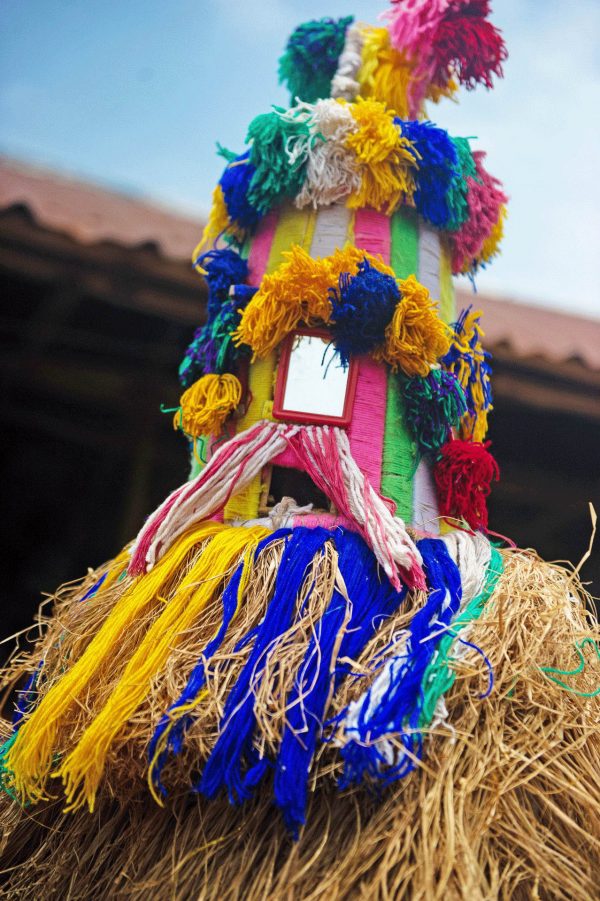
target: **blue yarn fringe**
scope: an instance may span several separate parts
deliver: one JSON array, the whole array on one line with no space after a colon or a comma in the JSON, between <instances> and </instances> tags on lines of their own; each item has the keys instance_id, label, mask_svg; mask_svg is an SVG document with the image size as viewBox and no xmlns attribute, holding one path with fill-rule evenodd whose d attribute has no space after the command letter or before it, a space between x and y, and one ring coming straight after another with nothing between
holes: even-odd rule
<instances>
[{"instance_id":1,"label":"blue yarn fringe","mask_svg":"<svg viewBox=\"0 0 600 901\"><path fill-rule=\"evenodd\" d=\"M181 752L186 733L193 721L193 714L187 714L173 722L172 714L194 700L203 688L206 680L206 665L220 647L237 610L239 589L244 563L240 564L224 590L222 598L223 608L223 617L220 627L212 640L206 646L198 662L192 671L183 692L162 717L151 739L148 750L148 760L151 765L157 748L164 734L168 731L168 739L163 750L158 756L151 770L152 782L164 797L167 793L161 779L163 769L170 755L176 755ZM261 554L272 542L289 537L290 529L281 529L267 536L258 546L254 555L255 562Z\"/></svg>"},{"instance_id":2,"label":"blue yarn fringe","mask_svg":"<svg viewBox=\"0 0 600 901\"><path fill-rule=\"evenodd\" d=\"M38 680L42 670L44 661L40 660L22 688L18 693L12 721L13 731L16 731L20 723L26 715L32 712L36 705L38 695L37 688Z\"/></svg>"},{"instance_id":3,"label":"blue yarn fringe","mask_svg":"<svg viewBox=\"0 0 600 901\"><path fill-rule=\"evenodd\" d=\"M229 296L230 289L245 282L248 274L248 263L235 251L230 248L210 250L202 255L193 263L206 271L206 280L208 287L207 322L195 331L193 339L187 349L179 369L179 378L182 385L187 388L203 374L217 371L217 362L222 343L217 336L223 335L229 339L229 333L225 331L230 321L235 321L236 309ZM226 350L222 355L225 359Z\"/></svg>"},{"instance_id":4,"label":"blue yarn fringe","mask_svg":"<svg viewBox=\"0 0 600 901\"><path fill-rule=\"evenodd\" d=\"M286 703L286 725L276 763L274 790L276 803L280 807L287 827L295 838L305 821L309 775L317 743L321 736L326 707L330 692L338 687L343 677L349 674L350 663L336 661L357 658L382 622L395 612L406 595L406 588L398 593L381 573L372 552L359 535L338 528L331 536L339 553L338 565L347 590L347 599L336 588L328 607L318 623ZM337 645L342 627L344 632L341 642Z\"/></svg>"},{"instance_id":5,"label":"blue yarn fringe","mask_svg":"<svg viewBox=\"0 0 600 901\"><path fill-rule=\"evenodd\" d=\"M286 545L278 570L273 597L261 623L255 632L252 651L229 695L225 706L219 737L207 761L199 785L199 790L209 798L215 797L221 789L226 789L231 803L239 803L249 798L255 785L259 782L269 766L267 758L261 756L253 744L253 736L256 720L252 687L260 679L265 667L269 651L277 640L292 624L298 594L305 580L307 570L316 555L322 551L331 534L323 528L310 529L299 527L294 529L286 540ZM307 601L312 591L312 585L307 594Z\"/></svg>"},{"instance_id":6,"label":"blue yarn fringe","mask_svg":"<svg viewBox=\"0 0 600 901\"><path fill-rule=\"evenodd\" d=\"M375 784L384 785L403 778L415 768L415 759L421 759L423 738L418 726L422 707L422 682L425 671L434 655L444 629L452 620L459 609L462 593L460 574L444 543L438 539L422 539L418 544L430 590L426 604L415 614L408 628L406 652L391 658L382 670L388 673L389 683L384 694L374 706L371 702L371 688L363 697L354 737L342 748L344 770L339 782L340 788L362 783L368 776ZM403 746L404 752L395 751L395 760L386 759L378 744L391 734L395 735ZM430 637L439 631L442 632L437 638Z\"/></svg>"}]
</instances>

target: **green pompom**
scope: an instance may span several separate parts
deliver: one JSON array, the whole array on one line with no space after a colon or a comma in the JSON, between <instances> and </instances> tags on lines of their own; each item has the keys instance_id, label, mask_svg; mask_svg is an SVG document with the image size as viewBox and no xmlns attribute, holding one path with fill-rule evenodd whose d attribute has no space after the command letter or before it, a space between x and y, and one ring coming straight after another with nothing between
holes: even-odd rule
<instances>
[{"instance_id":1,"label":"green pompom","mask_svg":"<svg viewBox=\"0 0 600 901\"><path fill-rule=\"evenodd\" d=\"M287 85L293 103L297 99L311 103L330 97L331 81L336 71L339 57L343 49L347 27L353 22L353 17L349 16L337 20L326 18L307 22L299 26L290 36L284 53L279 60L279 82Z\"/></svg>"},{"instance_id":2,"label":"green pompom","mask_svg":"<svg viewBox=\"0 0 600 901\"><path fill-rule=\"evenodd\" d=\"M247 199L261 213L266 213L278 202L287 197L295 197L301 189L305 178L306 158L305 154L299 153L295 161L291 162L287 152L294 139L308 143L310 139L310 120L301 120L285 115L285 110L274 106L272 112L257 116L250 124L246 140L251 143L249 160L256 170L250 183Z\"/></svg>"}]
</instances>

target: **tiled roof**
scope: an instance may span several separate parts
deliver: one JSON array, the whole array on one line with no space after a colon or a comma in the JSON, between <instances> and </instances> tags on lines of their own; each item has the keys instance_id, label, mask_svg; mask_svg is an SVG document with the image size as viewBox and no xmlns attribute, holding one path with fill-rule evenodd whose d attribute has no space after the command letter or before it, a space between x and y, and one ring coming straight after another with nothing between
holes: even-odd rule
<instances>
[{"instance_id":1,"label":"tiled roof","mask_svg":"<svg viewBox=\"0 0 600 901\"><path fill-rule=\"evenodd\" d=\"M51 230L63 233L84 245L108 241L127 247L134 247L150 243L156 245L163 254L172 259L189 261L194 247L198 242L203 227L201 222L165 208L57 174L0 158L0 210L15 206L25 206L38 224Z\"/></svg>"},{"instance_id":2,"label":"tiled roof","mask_svg":"<svg viewBox=\"0 0 600 901\"><path fill-rule=\"evenodd\" d=\"M504 346L520 358L540 357L550 362L563 363L577 360L592 370L600 370L600 319L594 319L501 298L495 298L460 290L457 295L457 304L459 308L472 304L474 308L483 310L482 325L485 335L485 345L491 347Z\"/></svg>"},{"instance_id":3,"label":"tiled roof","mask_svg":"<svg viewBox=\"0 0 600 901\"><path fill-rule=\"evenodd\" d=\"M25 206L38 224L46 228L64 233L83 244L107 241L132 248L147 243L155 244L166 257L187 262L201 232L202 223L173 211L110 191L103 188L0 158L0 211L15 205ZM457 295L459 308L470 304L483 311L482 325L486 334L485 344L491 348L503 346L520 358L541 358L550 362L563 363L577 360L591 370L600 371L600 319L592 319L500 298L495 298L460 290Z\"/></svg>"}]
</instances>

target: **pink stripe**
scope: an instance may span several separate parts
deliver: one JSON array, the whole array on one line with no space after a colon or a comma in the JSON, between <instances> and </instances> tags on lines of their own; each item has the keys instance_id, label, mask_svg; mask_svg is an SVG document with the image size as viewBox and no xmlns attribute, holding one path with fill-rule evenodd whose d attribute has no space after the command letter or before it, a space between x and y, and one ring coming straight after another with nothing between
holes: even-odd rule
<instances>
[{"instance_id":1,"label":"pink stripe","mask_svg":"<svg viewBox=\"0 0 600 901\"><path fill-rule=\"evenodd\" d=\"M255 286L259 286L266 271L271 248L277 225L279 216L276 211L270 211L261 222L255 236L252 240L248 262L249 269L248 280L248 284Z\"/></svg>"},{"instance_id":2,"label":"pink stripe","mask_svg":"<svg viewBox=\"0 0 600 901\"><path fill-rule=\"evenodd\" d=\"M390 260L391 232L391 218L385 214L372 209L371 208L356 210L354 228L354 243L357 248L365 250L374 255L380 255L385 263L389 264Z\"/></svg>"},{"instance_id":3,"label":"pink stripe","mask_svg":"<svg viewBox=\"0 0 600 901\"><path fill-rule=\"evenodd\" d=\"M348 435L353 458L363 473L378 493L381 488L381 473L387 397L387 376L385 366L374 362L369 356L359 358L359 372L351 423L348 431ZM383 213L368 208L355 211L354 238L356 247L381 257L385 263L390 263L391 235L391 219Z\"/></svg>"},{"instance_id":4,"label":"pink stripe","mask_svg":"<svg viewBox=\"0 0 600 901\"><path fill-rule=\"evenodd\" d=\"M323 513L319 514L299 514L295 516L293 521L294 527L300 527L315 528L320 526L328 529L332 529L338 526L343 527L351 531L358 532L356 522L348 517L336 515L329 513Z\"/></svg>"},{"instance_id":5,"label":"pink stripe","mask_svg":"<svg viewBox=\"0 0 600 901\"><path fill-rule=\"evenodd\" d=\"M301 463L295 451L291 445L288 445L285 449L272 460L272 464L278 466L299 469L301 468Z\"/></svg>"},{"instance_id":6,"label":"pink stripe","mask_svg":"<svg viewBox=\"0 0 600 901\"><path fill-rule=\"evenodd\" d=\"M361 356L358 360L359 370L351 422L347 431L352 455L358 466L375 490L379 493L381 489L381 476L387 395L387 376L385 365L377 363L369 356Z\"/></svg>"}]
</instances>

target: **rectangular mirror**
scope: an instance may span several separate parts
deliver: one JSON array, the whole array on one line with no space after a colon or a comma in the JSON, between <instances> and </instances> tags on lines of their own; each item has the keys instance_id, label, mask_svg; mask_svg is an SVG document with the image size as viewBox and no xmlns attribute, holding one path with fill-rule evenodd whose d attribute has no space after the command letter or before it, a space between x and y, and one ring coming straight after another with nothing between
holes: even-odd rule
<instances>
[{"instance_id":1,"label":"rectangular mirror","mask_svg":"<svg viewBox=\"0 0 600 901\"><path fill-rule=\"evenodd\" d=\"M277 377L273 413L276 418L294 422L329 424L346 426L350 423L356 383L357 371L357 361L351 361L349 367L344 369L331 346L331 336L325 332L314 329L300 329L289 335L283 343Z\"/></svg>"}]
</instances>

